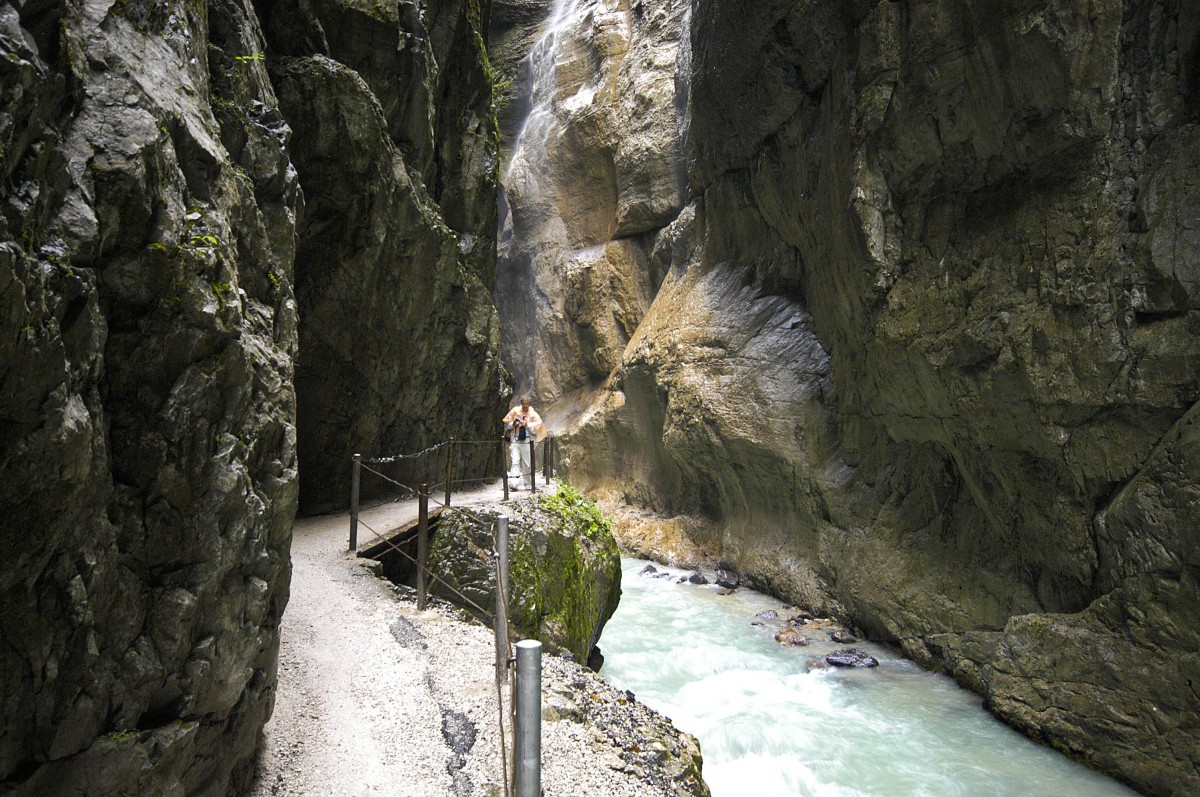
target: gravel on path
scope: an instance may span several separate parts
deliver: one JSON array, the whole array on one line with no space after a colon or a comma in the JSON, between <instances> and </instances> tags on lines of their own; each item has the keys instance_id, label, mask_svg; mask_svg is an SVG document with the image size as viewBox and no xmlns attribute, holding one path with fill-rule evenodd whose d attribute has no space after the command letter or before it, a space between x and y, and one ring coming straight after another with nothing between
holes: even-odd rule
<instances>
[{"instance_id":1,"label":"gravel on path","mask_svg":"<svg viewBox=\"0 0 1200 797\"><path fill-rule=\"evenodd\" d=\"M348 515L299 519L293 534L291 598L282 619L278 690L273 717L267 725L250 796L360 797L376 793L404 797L499 797L503 795L493 638L489 629L470 620L462 611L437 600L418 613L412 591L377 578L373 568L347 551ZM578 665L548 654L544 659L543 708L543 787L546 797L707 794L696 767L679 766L700 760L696 739L676 731L669 721ZM380 530L416 521L416 501L403 501L364 510L362 516ZM486 501L497 488L486 488L472 498ZM511 727L504 730L511 745Z\"/></svg>"}]
</instances>

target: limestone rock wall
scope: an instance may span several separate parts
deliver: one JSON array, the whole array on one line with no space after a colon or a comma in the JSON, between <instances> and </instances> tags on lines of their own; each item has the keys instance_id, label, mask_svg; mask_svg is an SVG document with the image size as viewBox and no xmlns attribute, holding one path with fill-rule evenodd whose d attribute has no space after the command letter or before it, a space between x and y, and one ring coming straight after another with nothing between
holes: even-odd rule
<instances>
[{"instance_id":1,"label":"limestone rock wall","mask_svg":"<svg viewBox=\"0 0 1200 797\"><path fill-rule=\"evenodd\" d=\"M1065 2L727 2L696 2L674 20L685 26L679 58L689 194L678 217L639 240L651 274L666 274L616 363L573 422L564 450L570 477L597 494L639 506L665 538L683 529L694 545L781 596L845 615L922 661L952 672L1009 722L1152 794L1187 794L1200 787L1197 551L1191 517L1199 475L1190 452L1200 355L1194 288L1196 125L1200 104L1200 13L1175 0L1096 4Z\"/></svg>"},{"instance_id":2,"label":"limestone rock wall","mask_svg":"<svg viewBox=\"0 0 1200 797\"><path fill-rule=\"evenodd\" d=\"M507 115L504 188L497 296L505 315L503 350L521 392L534 391L541 406L574 392L595 388L615 366L664 276L650 257L653 233L672 221L684 205L685 181L681 132L683 96L675 79L683 52L683 1L635 3L613 0L555 0L539 27L527 22L538 2L510 2L497 9L497 56L514 91L514 105L524 116ZM512 51L522 46L534 48L521 61Z\"/></svg>"},{"instance_id":3,"label":"limestone rock wall","mask_svg":"<svg viewBox=\"0 0 1200 797\"><path fill-rule=\"evenodd\" d=\"M415 452L448 438L489 439L497 435L509 392L499 353L499 328L494 303L497 134L491 107L492 88L484 40L489 8L477 0L431 3L342 0L300 4L283 0L259 0L274 80L283 115L296 132L291 150L305 188L306 212L297 233L296 276L300 345L296 371L302 512L347 506L351 454L370 456ZM475 447L481 461L463 463L463 474L473 476L491 450ZM370 476L362 484L367 497L389 486Z\"/></svg>"},{"instance_id":4,"label":"limestone rock wall","mask_svg":"<svg viewBox=\"0 0 1200 797\"><path fill-rule=\"evenodd\" d=\"M279 618L287 599L290 537L297 488L292 371L298 336L291 267L301 195L286 149L291 132L281 118L262 60L263 40L247 2L214 0L206 4L16 2L0 7L0 173L0 327L0 504L5 518L0 531L0 792L25 795L223 794L245 782L260 729L271 711Z\"/></svg>"},{"instance_id":5,"label":"limestone rock wall","mask_svg":"<svg viewBox=\"0 0 1200 797\"><path fill-rule=\"evenodd\" d=\"M241 794L275 690L278 621L288 598L290 532L302 486L308 507L344 505L349 453L406 450L431 440L493 431L504 398L493 293L496 137L490 106L491 84L481 33L487 25L487 2L195 2L18 0L0 7L0 463L0 707L0 795Z\"/></svg>"}]
</instances>

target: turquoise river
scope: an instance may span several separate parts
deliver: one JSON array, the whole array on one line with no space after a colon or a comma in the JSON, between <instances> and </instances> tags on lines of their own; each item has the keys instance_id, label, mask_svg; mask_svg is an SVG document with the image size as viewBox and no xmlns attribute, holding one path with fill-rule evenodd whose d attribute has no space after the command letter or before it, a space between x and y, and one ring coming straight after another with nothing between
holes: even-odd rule
<instances>
[{"instance_id":1,"label":"turquoise river","mask_svg":"<svg viewBox=\"0 0 1200 797\"><path fill-rule=\"evenodd\" d=\"M676 583L687 572L658 566L672 575L669 579L638 575L647 562L624 559L622 601L599 641L606 660L601 673L619 688L633 691L639 700L669 716L677 726L699 738L704 758L704 775L715 797L861 797L1099 797L1136 795L1131 790L1019 735L983 710L979 697L957 686L950 678L924 671L883 646L855 643L880 661L879 667L859 670L809 669L806 663L838 648L824 633L812 634L810 646L787 648L774 641L773 634L789 616L778 600L744 589L723 597L713 587ZM754 626L756 612L777 609L781 619Z\"/></svg>"}]
</instances>

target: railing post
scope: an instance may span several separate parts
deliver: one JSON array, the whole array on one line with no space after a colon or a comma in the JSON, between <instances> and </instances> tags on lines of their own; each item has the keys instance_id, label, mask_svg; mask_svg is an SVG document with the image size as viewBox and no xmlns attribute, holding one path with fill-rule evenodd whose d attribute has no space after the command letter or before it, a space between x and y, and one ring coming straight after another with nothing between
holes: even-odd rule
<instances>
[{"instance_id":1,"label":"railing post","mask_svg":"<svg viewBox=\"0 0 1200 797\"><path fill-rule=\"evenodd\" d=\"M552 438L548 436L545 440L543 446L543 478L544 484L548 487L550 479L550 450Z\"/></svg>"},{"instance_id":2,"label":"railing post","mask_svg":"<svg viewBox=\"0 0 1200 797\"><path fill-rule=\"evenodd\" d=\"M495 642L496 647L495 676L497 685L503 684L507 677L508 655L508 634L507 601L509 593L509 517L501 515L497 522L496 546L498 567L496 589L494 622Z\"/></svg>"},{"instance_id":3,"label":"railing post","mask_svg":"<svg viewBox=\"0 0 1200 797\"><path fill-rule=\"evenodd\" d=\"M509 442L502 437L500 441L501 459L500 457L501 467L501 473L503 485L503 494L505 502L509 500L509 489L508 474L510 465L509 448Z\"/></svg>"},{"instance_id":4,"label":"railing post","mask_svg":"<svg viewBox=\"0 0 1200 797\"><path fill-rule=\"evenodd\" d=\"M447 449L446 479L445 490L445 506L449 507L451 503L451 488L452 470L454 447L455 439L451 437L448 444Z\"/></svg>"},{"instance_id":5,"label":"railing post","mask_svg":"<svg viewBox=\"0 0 1200 797\"><path fill-rule=\"evenodd\" d=\"M426 609L427 597L426 571L428 554L428 486L425 482L419 485L418 502L419 506L418 525L417 586L417 607L420 612Z\"/></svg>"},{"instance_id":6,"label":"railing post","mask_svg":"<svg viewBox=\"0 0 1200 797\"><path fill-rule=\"evenodd\" d=\"M515 797L541 797L541 737L541 662L542 644L535 640L522 640L516 644L516 659L517 673L515 706L516 712L515 731Z\"/></svg>"},{"instance_id":7,"label":"railing post","mask_svg":"<svg viewBox=\"0 0 1200 797\"><path fill-rule=\"evenodd\" d=\"M536 452L536 435L531 435L529 439L530 478L530 482L531 492L536 494L537 490L536 483L536 460L535 456Z\"/></svg>"},{"instance_id":8,"label":"railing post","mask_svg":"<svg viewBox=\"0 0 1200 797\"><path fill-rule=\"evenodd\" d=\"M351 491L350 500L350 519L349 542L348 548L350 552L355 552L357 548L357 540L359 505L361 462L361 454L356 453L352 457Z\"/></svg>"}]
</instances>

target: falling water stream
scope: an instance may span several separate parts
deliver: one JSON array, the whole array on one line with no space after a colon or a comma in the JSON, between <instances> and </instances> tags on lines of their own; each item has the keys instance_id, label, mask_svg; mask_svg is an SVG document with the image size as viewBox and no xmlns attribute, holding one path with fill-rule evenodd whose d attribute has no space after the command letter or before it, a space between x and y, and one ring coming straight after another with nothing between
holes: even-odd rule
<instances>
[{"instance_id":1,"label":"falling water stream","mask_svg":"<svg viewBox=\"0 0 1200 797\"><path fill-rule=\"evenodd\" d=\"M1099 797L1136 795L1131 790L1019 735L983 710L980 698L958 687L950 678L927 672L883 647L857 642L880 662L876 669L807 669L806 662L839 648L821 634L806 647L786 648L772 638L787 616L778 601L745 589L720 597L714 587L675 583L684 572L662 567L671 578L638 575L646 561L623 560L623 598L599 641L606 658L602 672L616 687L633 691L640 700L670 717L678 727L699 737L704 758L704 776L715 797L858 797L868 795L892 797ZM756 612L778 609L782 620L753 627Z\"/></svg>"}]
</instances>

